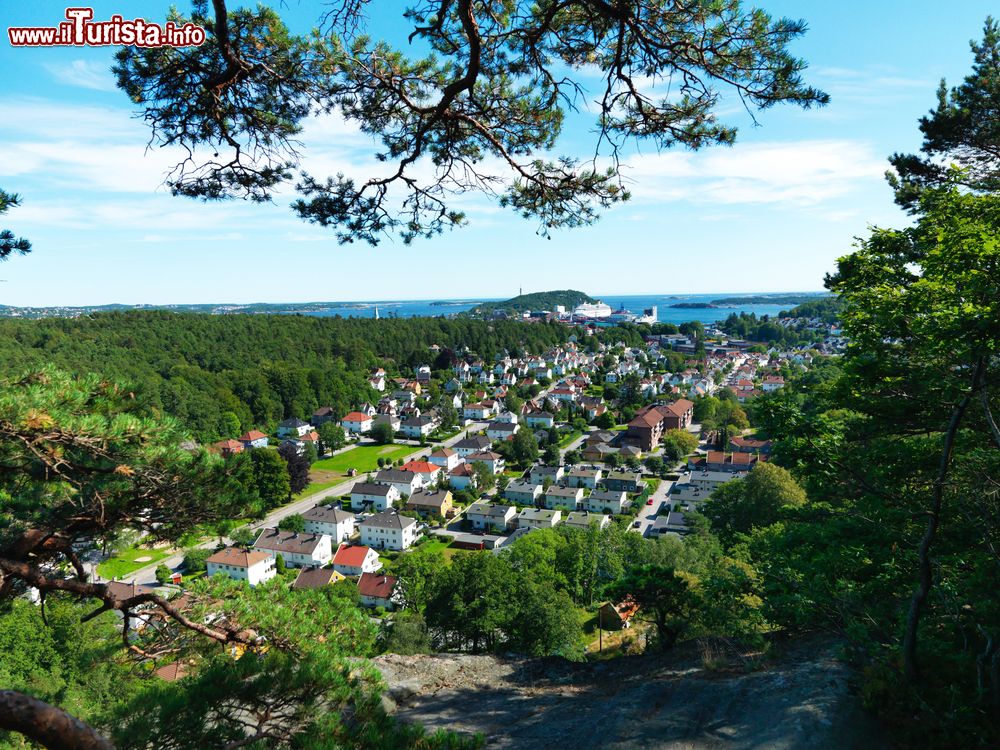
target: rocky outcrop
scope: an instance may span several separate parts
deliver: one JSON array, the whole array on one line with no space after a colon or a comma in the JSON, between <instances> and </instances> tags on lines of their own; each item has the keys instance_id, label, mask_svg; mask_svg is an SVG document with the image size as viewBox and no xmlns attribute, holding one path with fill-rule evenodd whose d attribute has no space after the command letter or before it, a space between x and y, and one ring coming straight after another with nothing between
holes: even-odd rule
<instances>
[{"instance_id":1,"label":"rocky outcrop","mask_svg":"<svg viewBox=\"0 0 1000 750\"><path fill-rule=\"evenodd\" d=\"M424 656L383 655L374 660L389 685L385 706L401 719L465 733L482 733L489 748L659 748L686 749L800 748L839 750L862 747L871 750L888 746L873 720L865 714L849 686L850 670L836 656L837 646L828 642L808 642L786 647L755 669L706 669L696 651L666 656L649 655L579 665L562 661L445 654Z\"/></svg>"}]
</instances>

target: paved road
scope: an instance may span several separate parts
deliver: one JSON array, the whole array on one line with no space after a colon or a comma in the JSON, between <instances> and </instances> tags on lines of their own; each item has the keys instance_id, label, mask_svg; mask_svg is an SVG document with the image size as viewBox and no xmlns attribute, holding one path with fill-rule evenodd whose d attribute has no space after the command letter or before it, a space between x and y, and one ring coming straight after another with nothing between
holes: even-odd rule
<instances>
[{"instance_id":1,"label":"paved road","mask_svg":"<svg viewBox=\"0 0 1000 750\"><path fill-rule=\"evenodd\" d=\"M257 529L276 526L280 521L288 516L306 511L330 497L337 497L347 494L359 478L350 478L341 483L274 510L262 520L249 525L251 529ZM145 567L122 579L126 582L145 583L155 583L155 570L161 564L173 569L181 565L184 553L180 552ZM461 432L439 445L447 447L465 438L466 431L477 432L485 428L485 423L477 422L471 424ZM414 451L406 456L404 460L410 460L437 449L436 445L430 446L416 447ZM214 538L199 544L198 548L214 548L219 540Z\"/></svg>"},{"instance_id":2,"label":"paved road","mask_svg":"<svg viewBox=\"0 0 1000 750\"><path fill-rule=\"evenodd\" d=\"M632 530L644 536L646 536L649 529L655 521L658 515L660 510L668 500L669 493L674 481L662 480L656 491L650 496L654 503L650 505L643 504L636 519L641 524L637 527L633 525Z\"/></svg>"}]
</instances>

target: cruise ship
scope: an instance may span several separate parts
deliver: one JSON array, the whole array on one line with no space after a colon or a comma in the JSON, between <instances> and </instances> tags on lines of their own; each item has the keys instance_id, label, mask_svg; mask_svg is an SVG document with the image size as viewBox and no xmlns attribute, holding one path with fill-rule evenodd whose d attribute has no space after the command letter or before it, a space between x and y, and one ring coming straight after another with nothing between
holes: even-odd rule
<instances>
[{"instance_id":1,"label":"cruise ship","mask_svg":"<svg viewBox=\"0 0 1000 750\"><path fill-rule=\"evenodd\" d=\"M590 319L606 319L610 317L612 313L611 307L603 302L598 301L594 303L585 303L581 304L574 309L572 315L573 319L579 319L583 318Z\"/></svg>"}]
</instances>

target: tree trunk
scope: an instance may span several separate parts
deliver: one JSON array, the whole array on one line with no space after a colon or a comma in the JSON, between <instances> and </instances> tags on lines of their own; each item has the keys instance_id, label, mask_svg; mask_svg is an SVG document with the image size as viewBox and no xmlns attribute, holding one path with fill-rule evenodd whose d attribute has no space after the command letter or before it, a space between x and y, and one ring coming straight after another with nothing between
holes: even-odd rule
<instances>
[{"instance_id":1,"label":"tree trunk","mask_svg":"<svg viewBox=\"0 0 1000 750\"><path fill-rule=\"evenodd\" d=\"M1 690L0 695L0 729L16 732L51 750L114 750L114 745L88 725L60 709L36 698L15 691Z\"/></svg>"},{"instance_id":2,"label":"tree trunk","mask_svg":"<svg viewBox=\"0 0 1000 750\"><path fill-rule=\"evenodd\" d=\"M925 603L933 584L933 566L931 558L931 550L939 525L945 485L950 467L954 448L954 443L963 418L973 395L979 390L985 362L980 358L974 371L971 390L954 406L944 438L937 475L934 482L932 503L923 537L918 550L919 582L911 597L903 643L904 672L908 680L915 683L920 677L917 653L919 627Z\"/></svg>"}]
</instances>

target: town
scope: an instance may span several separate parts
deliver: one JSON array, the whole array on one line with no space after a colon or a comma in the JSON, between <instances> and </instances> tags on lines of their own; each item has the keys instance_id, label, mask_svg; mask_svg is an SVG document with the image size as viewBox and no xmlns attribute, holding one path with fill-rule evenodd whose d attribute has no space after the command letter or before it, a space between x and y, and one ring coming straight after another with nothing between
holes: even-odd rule
<instances>
[{"instance_id":1,"label":"town","mask_svg":"<svg viewBox=\"0 0 1000 750\"><path fill-rule=\"evenodd\" d=\"M645 539L683 539L690 531L688 516L698 515L718 487L744 477L770 458L771 440L758 438L746 414L756 397L777 392L809 368L814 357L837 352L842 345L837 328L815 321L797 321L825 336L818 344L782 349L731 338L718 328L694 326L685 333L646 334L641 347L605 342L589 352L577 347L576 338L537 354L504 352L487 362L466 347L453 353L451 368L434 370L429 363L402 374L377 368L367 375L372 398L339 415L331 406L280 421L271 434L254 429L207 446L224 459L255 451L271 452L308 465L308 486L289 503L278 505L263 519L182 550L133 544L128 568L111 574L110 586L126 597L144 589L177 596L191 577L220 575L255 586L283 577L294 590L348 583L356 587L359 604L391 625L393 611L407 609L407 581L397 573L402 557L423 546L443 550L446 559L461 549L500 555L535 530L559 527L603 530L613 524ZM599 630L627 630L639 607L627 599L596 606ZM428 362L441 361L442 348L434 343L427 351ZM164 666L161 676L176 680L184 671ZM94 566L98 576L117 569L106 562ZM110 561L125 562L112 550Z\"/></svg>"}]
</instances>

